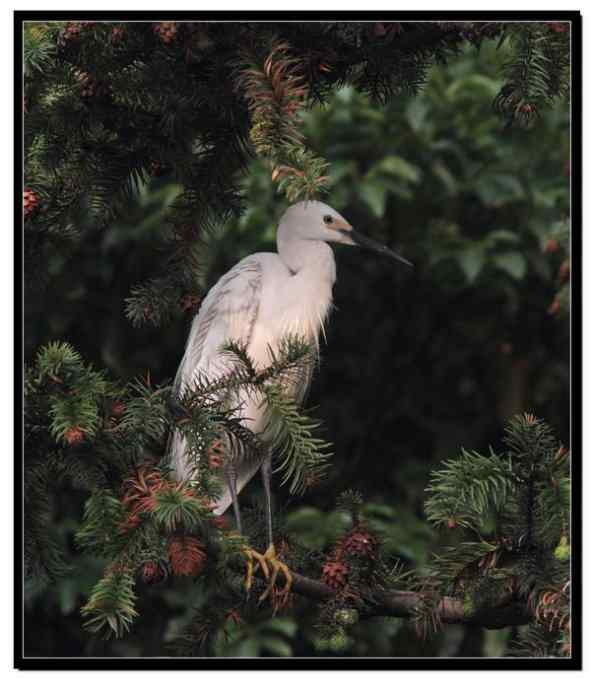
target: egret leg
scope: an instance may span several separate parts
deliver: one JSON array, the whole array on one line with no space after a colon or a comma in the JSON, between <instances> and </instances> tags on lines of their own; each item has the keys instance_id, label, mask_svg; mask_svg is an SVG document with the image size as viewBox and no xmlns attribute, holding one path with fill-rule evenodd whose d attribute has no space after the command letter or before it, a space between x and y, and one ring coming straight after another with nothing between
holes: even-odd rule
<instances>
[{"instance_id":1,"label":"egret leg","mask_svg":"<svg viewBox=\"0 0 594 690\"><path fill-rule=\"evenodd\" d=\"M230 464L226 471L227 483L231 494L234 513L237 529L240 534L242 534L241 517L237 493L237 476L235 467Z\"/></svg>"},{"instance_id":2,"label":"egret leg","mask_svg":"<svg viewBox=\"0 0 594 690\"><path fill-rule=\"evenodd\" d=\"M265 459L261 467L262 479L265 493L268 547L263 557L270 562L272 569L270 580L266 589L259 599L261 601L265 600L273 591L279 572L282 572L285 579L285 585L278 595L278 600L280 606L284 605L288 598L291 588L293 579L289 569L277 556L274 541L272 525L272 514L270 482L271 474L271 454L269 453Z\"/></svg>"},{"instance_id":3,"label":"egret leg","mask_svg":"<svg viewBox=\"0 0 594 690\"><path fill-rule=\"evenodd\" d=\"M267 580L270 575L265 556L250 548L243 550L247 560L247 569L245 585L248 594L253 582L253 575L260 566ZM237 477L235 468L231 463L226 469L226 477L228 486L231 494L234 513L238 532L242 535L241 517L237 492Z\"/></svg>"},{"instance_id":4,"label":"egret leg","mask_svg":"<svg viewBox=\"0 0 594 690\"><path fill-rule=\"evenodd\" d=\"M268 453L262 464L261 469L262 478L265 494L267 528L268 545L269 547L274 544L272 524L271 487L270 489L271 469L271 454Z\"/></svg>"}]
</instances>

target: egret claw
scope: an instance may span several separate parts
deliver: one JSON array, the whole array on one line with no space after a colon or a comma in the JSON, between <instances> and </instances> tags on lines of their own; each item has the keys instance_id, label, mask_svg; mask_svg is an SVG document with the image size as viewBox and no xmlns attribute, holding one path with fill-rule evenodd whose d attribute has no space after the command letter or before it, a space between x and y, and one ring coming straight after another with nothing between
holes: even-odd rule
<instances>
[{"instance_id":1,"label":"egret claw","mask_svg":"<svg viewBox=\"0 0 594 690\"><path fill-rule=\"evenodd\" d=\"M279 572L282 572L285 579L285 586L278 592L277 597L278 602L275 606L275 611L279 608L283 607L287 601L292 587L293 578L288 566L277 557L274 545L270 545L263 557L271 563L272 573L269 579L268 585L265 590L259 598L260 603L269 597L273 592Z\"/></svg>"},{"instance_id":2,"label":"egret claw","mask_svg":"<svg viewBox=\"0 0 594 690\"><path fill-rule=\"evenodd\" d=\"M248 594L251 589L253 581L253 576L260 566L267 581L270 577L270 573L266 559L266 555L263 555L253 549L247 548L244 551L247 561L247 571L245 583L245 587ZM256 561L255 566L254 561Z\"/></svg>"}]
</instances>

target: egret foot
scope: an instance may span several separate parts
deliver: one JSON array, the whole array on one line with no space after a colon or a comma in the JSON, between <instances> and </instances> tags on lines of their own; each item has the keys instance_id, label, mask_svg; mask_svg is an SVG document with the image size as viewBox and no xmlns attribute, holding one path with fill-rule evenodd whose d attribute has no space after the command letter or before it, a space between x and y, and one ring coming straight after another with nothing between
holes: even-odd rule
<instances>
[{"instance_id":1,"label":"egret foot","mask_svg":"<svg viewBox=\"0 0 594 690\"><path fill-rule=\"evenodd\" d=\"M259 602L263 601L274 593L274 598L275 602L274 607L275 611L283 607L287 603L292 586L293 581L293 577L287 565L278 558L274 544L271 544L263 556L267 560L271 567L271 575L266 589L260 597ZM283 574L285 581L284 587L277 592L274 590L279 573Z\"/></svg>"},{"instance_id":2,"label":"egret foot","mask_svg":"<svg viewBox=\"0 0 594 690\"><path fill-rule=\"evenodd\" d=\"M267 581L270 577L270 573L267 562L266 554L263 555L256 551L250 548L247 548L243 551L247 561L247 571L245 583L245 587L248 595L252 586L254 574L260 566Z\"/></svg>"}]
</instances>

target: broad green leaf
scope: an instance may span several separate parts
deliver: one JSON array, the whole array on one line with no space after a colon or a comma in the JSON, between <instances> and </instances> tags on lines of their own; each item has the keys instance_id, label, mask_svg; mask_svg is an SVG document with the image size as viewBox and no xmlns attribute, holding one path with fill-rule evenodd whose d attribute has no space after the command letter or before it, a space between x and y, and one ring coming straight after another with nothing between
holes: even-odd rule
<instances>
[{"instance_id":1,"label":"broad green leaf","mask_svg":"<svg viewBox=\"0 0 594 690\"><path fill-rule=\"evenodd\" d=\"M360 195L375 216L379 218L383 217L386 205L387 189L380 180L376 178L365 180L359 190Z\"/></svg>"},{"instance_id":2,"label":"broad green leaf","mask_svg":"<svg viewBox=\"0 0 594 690\"><path fill-rule=\"evenodd\" d=\"M457 258L460 265L469 283L473 283L476 279L482 270L485 262L485 254L482 246L471 246L460 253Z\"/></svg>"},{"instance_id":3,"label":"broad green leaf","mask_svg":"<svg viewBox=\"0 0 594 690\"><path fill-rule=\"evenodd\" d=\"M437 178L442 182L447 191L450 196L454 196L458 190L458 183L454 174L440 161L436 161L432 167L432 171Z\"/></svg>"},{"instance_id":4,"label":"broad green leaf","mask_svg":"<svg viewBox=\"0 0 594 690\"><path fill-rule=\"evenodd\" d=\"M285 641L277 637L265 636L261 638L261 646L267 651L279 657L289 657L293 655L291 646Z\"/></svg>"},{"instance_id":5,"label":"broad green leaf","mask_svg":"<svg viewBox=\"0 0 594 690\"><path fill-rule=\"evenodd\" d=\"M287 618L275 618L266 622L266 631L276 631L292 638L295 634L297 630L297 624L293 619Z\"/></svg>"},{"instance_id":6,"label":"broad green leaf","mask_svg":"<svg viewBox=\"0 0 594 690\"><path fill-rule=\"evenodd\" d=\"M525 257L520 252L508 252L504 253L498 254L493 257L493 263L500 269L504 271L517 280L521 280L526 274L527 265Z\"/></svg>"},{"instance_id":7,"label":"broad green leaf","mask_svg":"<svg viewBox=\"0 0 594 690\"><path fill-rule=\"evenodd\" d=\"M475 191L483 203L488 206L501 206L507 203L521 199L525 197L523 188L518 178L512 175L495 173L479 175L474 186Z\"/></svg>"},{"instance_id":8,"label":"broad green leaf","mask_svg":"<svg viewBox=\"0 0 594 690\"><path fill-rule=\"evenodd\" d=\"M405 110L406 117L412 129L416 132L418 132L423 129L426 121L426 117L429 111L429 103L421 97L414 97L409 100Z\"/></svg>"},{"instance_id":9,"label":"broad green leaf","mask_svg":"<svg viewBox=\"0 0 594 690\"><path fill-rule=\"evenodd\" d=\"M490 232L486 239L489 245L493 245L499 242L499 241L512 243L517 244L520 238L518 233L505 229L500 229Z\"/></svg>"},{"instance_id":10,"label":"broad green leaf","mask_svg":"<svg viewBox=\"0 0 594 690\"><path fill-rule=\"evenodd\" d=\"M396 515L396 510L392 507L384 504L369 502L364 505L363 510L364 514L368 517L379 517L389 519L395 519Z\"/></svg>"},{"instance_id":11,"label":"broad green leaf","mask_svg":"<svg viewBox=\"0 0 594 690\"><path fill-rule=\"evenodd\" d=\"M382 159L374 168L374 172L376 171L399 177L413 183L419 182L422 174L420 169L416 166L410 163L400 156L395 155L391 155Z\"/></svg>"},{"instance_id":12,"label":"broad green leaf","mask_svg":"<svg viewBox=\"0 0 594 690\"><path fill-rule=\"evenodd\" d=\"M225 650L225 656L254 657L258 657L261 646L261 639L255 638L245 638L240 642L231 646Z\"/></svg>"},{"instance_id":13,"label":"broad green leaf","mask_svg":"<svg viewBox=\"0 0 594 690\"><path fill-rule=\"evenodd\" d=\"M467 90L468 92L472 92L472 98L478 100L482 98L486 98L490 100L494 99L501 87L501 83L484 75L478 74L473 74L464 77L453 82L447 89L447 97L451 100L455 99L461 91Z\"/></svg>"}]
</instances>

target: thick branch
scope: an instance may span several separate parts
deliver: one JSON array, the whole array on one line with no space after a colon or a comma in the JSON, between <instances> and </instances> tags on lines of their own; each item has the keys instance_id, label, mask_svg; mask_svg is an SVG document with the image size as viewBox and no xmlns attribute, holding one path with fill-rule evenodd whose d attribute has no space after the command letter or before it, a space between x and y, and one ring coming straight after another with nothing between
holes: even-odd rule
<instances>
[{"instance_id":1,"label":"thick branch","mask_svg":"<svg viewBox=\"0 0 594 690\"><path fill-rule=\"evenodd\" d=\"M452 597L443 597L437 606L437 613L442 623L472 625L491 629L526 624L533 620L533 616L527 605L513 600L510 596L495 606L472 612L466 611L462 600ZM383 616L402 618L411 618L422 601L423 595L419 592L396 590L382 590L366 594L363 601L364 617ZM328 600L335 596L335 592L322 582L293 573L293 591L317 602Z\"/></svg>"}]
</instances>

